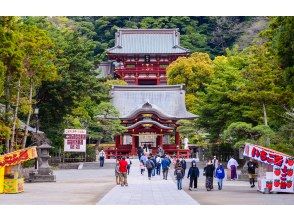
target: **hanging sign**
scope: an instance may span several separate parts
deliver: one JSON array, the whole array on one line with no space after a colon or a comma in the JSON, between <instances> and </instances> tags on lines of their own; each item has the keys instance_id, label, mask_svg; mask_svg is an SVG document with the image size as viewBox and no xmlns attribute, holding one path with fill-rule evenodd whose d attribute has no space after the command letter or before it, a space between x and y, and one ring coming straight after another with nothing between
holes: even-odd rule
<instances>
[{"instance_id":1,"label":"hanging sign","mask_svg":"<svg viewBox=\"0 0 294 220\"><path fill-rule=\"evenodd\" d=\"M14 151L10 153L2 155L0 155L0 168L2 167L13 166L29 160L33 159L37 157L37 152L36 147L31 147L29 148L22 149L20 150Z\"/></svg>"},{"instance_id":2,"label":"hanging sign","mask_svg":"<svg viewBox=\"0 0 294 220\"><path fill-rule=\"evenodd\" d=\"M64 134L65 135L64 142L64 152L86 152L86 130L84 129L65 129Z\"/></svg>"}]
</instances>

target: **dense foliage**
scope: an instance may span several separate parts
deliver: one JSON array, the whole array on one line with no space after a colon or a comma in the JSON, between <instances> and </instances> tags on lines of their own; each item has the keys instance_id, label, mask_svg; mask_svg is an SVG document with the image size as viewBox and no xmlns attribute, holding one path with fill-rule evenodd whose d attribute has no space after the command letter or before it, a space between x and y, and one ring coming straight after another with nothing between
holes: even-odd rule
<instances>
[{"instance_id":1,"label":"dense foliage","mask_svg":"<svg viewBox=\"0 0 294 220\"><path fill-rule=\"evenodd\" d=\"M203 128L209 135L210 143L219 145L226 144L239 148L245 141L249 141L271 147L290 154L294 155L293 103L294 99L293 80L293 59L294 49L293 42L294 38L293 31L294 18L290 17L270 18L270 24L269 28L260 33L259 37L248 46L241 49L236 45L232 48L226 50L226 54L222 56L217 56L211 61L208 53L194 53L190 58L180 58L169 66L167 71L169 84L185 83L187 87L187 106L189 110L200 116L195 125L195 135Z\"/></svg>"}]
</instances>

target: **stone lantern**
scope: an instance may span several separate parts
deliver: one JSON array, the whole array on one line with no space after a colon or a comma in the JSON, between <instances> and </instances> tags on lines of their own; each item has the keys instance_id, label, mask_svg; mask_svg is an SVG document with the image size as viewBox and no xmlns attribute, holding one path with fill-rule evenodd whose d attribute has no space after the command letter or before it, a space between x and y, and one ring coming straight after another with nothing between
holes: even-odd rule
<instances>
[{"instance_id":1,"label":"stone lantern","mask_svg":"<svg viewBox=\"0 0 294 220\"><path fill-rule=\"evenodd\" d=\"M54 174L53 176L53 172L48 162L49 158L50 158L49 151L51 147L49 144L45 143L37 147L38 155L38 167L37 172L31 173L30 174L29 182L55 182L56 180L56 178Z\"/></svg>"}]
</instances>

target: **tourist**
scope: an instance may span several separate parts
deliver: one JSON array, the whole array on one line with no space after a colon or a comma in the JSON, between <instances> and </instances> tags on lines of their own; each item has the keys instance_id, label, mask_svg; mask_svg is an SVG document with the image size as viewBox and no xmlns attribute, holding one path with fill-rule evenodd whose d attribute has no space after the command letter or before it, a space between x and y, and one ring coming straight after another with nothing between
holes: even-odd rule
<instances>
[{"instance_id":1,"label":"tourist","mask_svg":"<svg viewBox=\"0 0 294 220\"><path fill-rule=\"evenodd\" d=\"M162 147L160 145L158 148L157 154L158 152L159 157L163 157L164 155L164 151Z\"/></svg>"},{"instance_id":2,"label":"tourist","mask_svg":"<svg viewBox=\"0 0 294 220\"><path fill-rule=\"evenodd\" d=\"M129 175L131 166L132 164L132 162L128 156L128 161L127 172L128 176Z\"/></svg>"},{"instance_id":3,"label":"tourist","mask_svg":"<svg viewBox=\"0 0 294 220\"><path fill-rule=\"evenodd\" d=\"M212 161L212 163L215 169L219 166L219 162L217 158L216 157L215 155ZM214 176L217 176L215 174L215 170L214 172Z\"/></svg>"},{"instance_id":4,"label":"tourist","mask_svg":"<svg viewBox=\"0 0 294 220\"><path fill-rule=\"evenodd\" d=\"M142 156L144 151L142 147L143 146L140 146L137 151L139 162L141 157Z\"/></svg>"},{"instance_id":5,"label":"tourist","mask_svg":"<svg viewBox=\"0 0 294 220\"><path fill-rule=\"evenodd\" d=\"M178 190L181 190L182 188L182 180L184 176L184 169L182 168L180 162L174 172L174 174L176 177Z\"/></svg>"},{"instance_id":6,"label":"tourist","mask_svg":"<svg viewBox=\"0 0 294 220\"><path fill-rule=\"evenodd\" d=\"M119 185L120 183L120 179L119 164L119 160L116 161L115 170L116 184Z\"/></svg>"},{"instance_id":7,"label":"tourist","mask_svg":"<svg viewBox=\"0 0 294 220\"><path fill-rule=\"evenodd\" d=\"M162 158L158 155L157 154L156 161L156 174L159 175L160 175L161 167Z\"/></svg>"},{"instance_id":8,"label":"tourist","mask_svg":"<svg viewBox=\"0 0 294 220\"><path fill-rule=\"evenodd\" d=\"M171 162L169 158L167 157L169 156L165 156L161 163L163 175L163 179L167 180L168 172Z\"/></svg>"},{"instance_id":9,"label":"tourist","mask_svg":"<svg viewBox=\"0 0 294 220\"><path fill-rule=\"evenodd\" d=\"M248 163L247 162L248 169L249 183L250 181L251 188L255 187L255 169L258 168L258 164L256 162L255 163L251 157Z\"/></svg>"},{"instance_id":10,"label":"tourist","mask_svg":"<svg viewBox=\"0 0 294 220\"><path fill-rule=\"evenodd\" d=\"M175 157L174 158L173 160L174 168L175 169L179 166L180 162L180 160Z\"/></svg>"},{"instance_id":11,"label":"tourist","mask_svg":"<svg viewBox=\"0 0 294 220\"><path fill-rule=\"evenodd\" d=\"M154 167L152 171L152 176L155 176L156 170L156 163L157 165L155 156L152 156L151 154L151 160L153 161L154 165Z\"/></svg>"},{"instance_id":12,"label":"tourist","mask_svg":"<svg viewBox=\"0 0 294 220\"><path fill-rule=\"evenodd\" d=\"M237 168L239 165L237 161L232 157L234 156L231 156L230 160L228 162L227 167L231 172L230 171L231 175L231 180L233 180L237 179Z\"/></svg>"},{"instance_id":13,"label":"tourist","mask_svg":"<svg viewBox=\"0 0 294 220\"><path fill-rule=\"evenodd\" d=\"M191 166L189 169L187 176L188 179L190 176L189 190L191 191L192 189L193 183L194 181L194 189L197 189L197 183L199 176L199 170L197 166L196 167L196 162L192 161Z\"/></svg>"},{"instance_id":14,"label":"tourist","mask_svg":"<svg viewBox=\"0 0 294 220\"><path fill-rule=\"evenodd\" d=\"M146 162L146 166L148 173L148 177L150 181L151 179L152 170L155 168L155 165L153 161L152 161L150 156L149 156L147 161Z\"/></svg>"},{"instance_id":15,"label":"tourist","mask_svg":"<svg viewBox=\"0 0 294 220\"><path fill-rule=\"evenodd\" d=\"M185 175L186 167L187 167L186 165L186 161L183 156L182 159L180 162L182 169L183 167L184 173L184 177Z\"/></svg>"},{"instance_id":16,"label":"tourist","mask_svg":"<svg viewBox=\"0 0 294 220\"><path fill-rule=\"evenodd\" d=\"M215 174L217 179L218 185L218 189L221 190L222 190L223 182L224 176L225 178L225 173L222 163L219 163L219 164L215 172Z\"/></svg>"},{"instance_id":17,"label":"tourist","mask_svg":"<svg viewBox=\"0 0 294 220\"><path fill-rule=\"evenodd\" d=\"M120 182L121 186L128 186L127 179L127 168L128 164L126 160L125 161L125 157L121 157L123 158L119 161L119 166L120 178Z\"/></svg>"},{"instance_id":18,"label":"tourist","mask_svg":"<svg viewBox=\"0 0 294 220\"><path fill-rule=\"evenodd\" d=\"M146 165L147 157L145 154L143 154L140 159L141 162L145 165Z\"/></svg>"},{"instance_id":19,"label":"tourist","mask_svg":"<svg viewBox=\"0 0 294 220\"><path fill-rule=\"evenodd\" d=\"M143 175L145 170L145 166L143 162L140 162L140 167L141 175Z\"/></svg>"},{"instance_id":20,"label":"tourist","mask_svg":"<svg viewBox=\"0 0 294 220\"><path fill-rule=\"evenodd\" d=\"M102 149L99 154L100 166L101 167L103 167L104 166L105 154L104 150Z\"/></svg>"},{"instance_id":21,"label":"tourist","mask_svg":"<svg viewBox=\"0 0 294 220\"><path fill-rule=\"evenodd\" d=\"M209 190L213 189L213 179L214 167L210 159L206 165L206 167L204 167L204 174L206 177L206 187L207 191L211 191Z\"/></svg>"}]
</instances>

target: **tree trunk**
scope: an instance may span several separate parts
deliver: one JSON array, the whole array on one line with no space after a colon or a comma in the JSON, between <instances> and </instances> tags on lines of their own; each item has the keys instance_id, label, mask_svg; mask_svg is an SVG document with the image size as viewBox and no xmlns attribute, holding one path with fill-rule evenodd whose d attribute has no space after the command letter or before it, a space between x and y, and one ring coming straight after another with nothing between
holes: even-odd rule
<instances>
[{"instance_id":1,"label":"tree trunk","mask_svg":"<svg viewBox=\"0 0 294 220\"><path fill-rule=\"evenodd\" d=\"M268 126L267 117L266 108L264 102L263 105L263 109L264 119L264 123L267 127Z\"/></svg>"},{"instance_id":2,"label":"tree trunk","mask_svg":"<svg viewBox=\"0 0 294 220\"><path fill-rule=\"evenodd\" d=\"M16 102L16 107L14 112L13 123L12 133L10 145L10 149L13 150L15 146L15 134L16 124L18 112L19 105L20 99L20 89L21 85L20 82L20 78L18 81L17 99Z\"/></svg>"},{"instance_id":3,"label":"tree trunk","mask_svg":"<svg viewBox=\"0 0 294 220\"><path fill-rule=\"evenodd\" d=\"M29 112L27 118L26 124L25 127L25 131L22 143L22 148L25 148L28 134L28 127L29 125L32 112L32 99L33 93L32 95L33 91L33 84L31 80L30 84L30 88L29 101L30 105Z\"/></svg>"},{"instance_id":4,"label":"tree trunk","mask_svg":"<svg viewBox=\"0 0 294 220\"><path fill-rule=\"evenodd\" d=\"M5 122L7 126L9 124L9 120L10 104L10 83L11 79L10 75L8 75L5 80L5 85L6 83L5 88ZM9 153L10 151L9 145L10 137L6 137L5 139L5 143L6 153Z\"/></svg>"}]
</instances>

